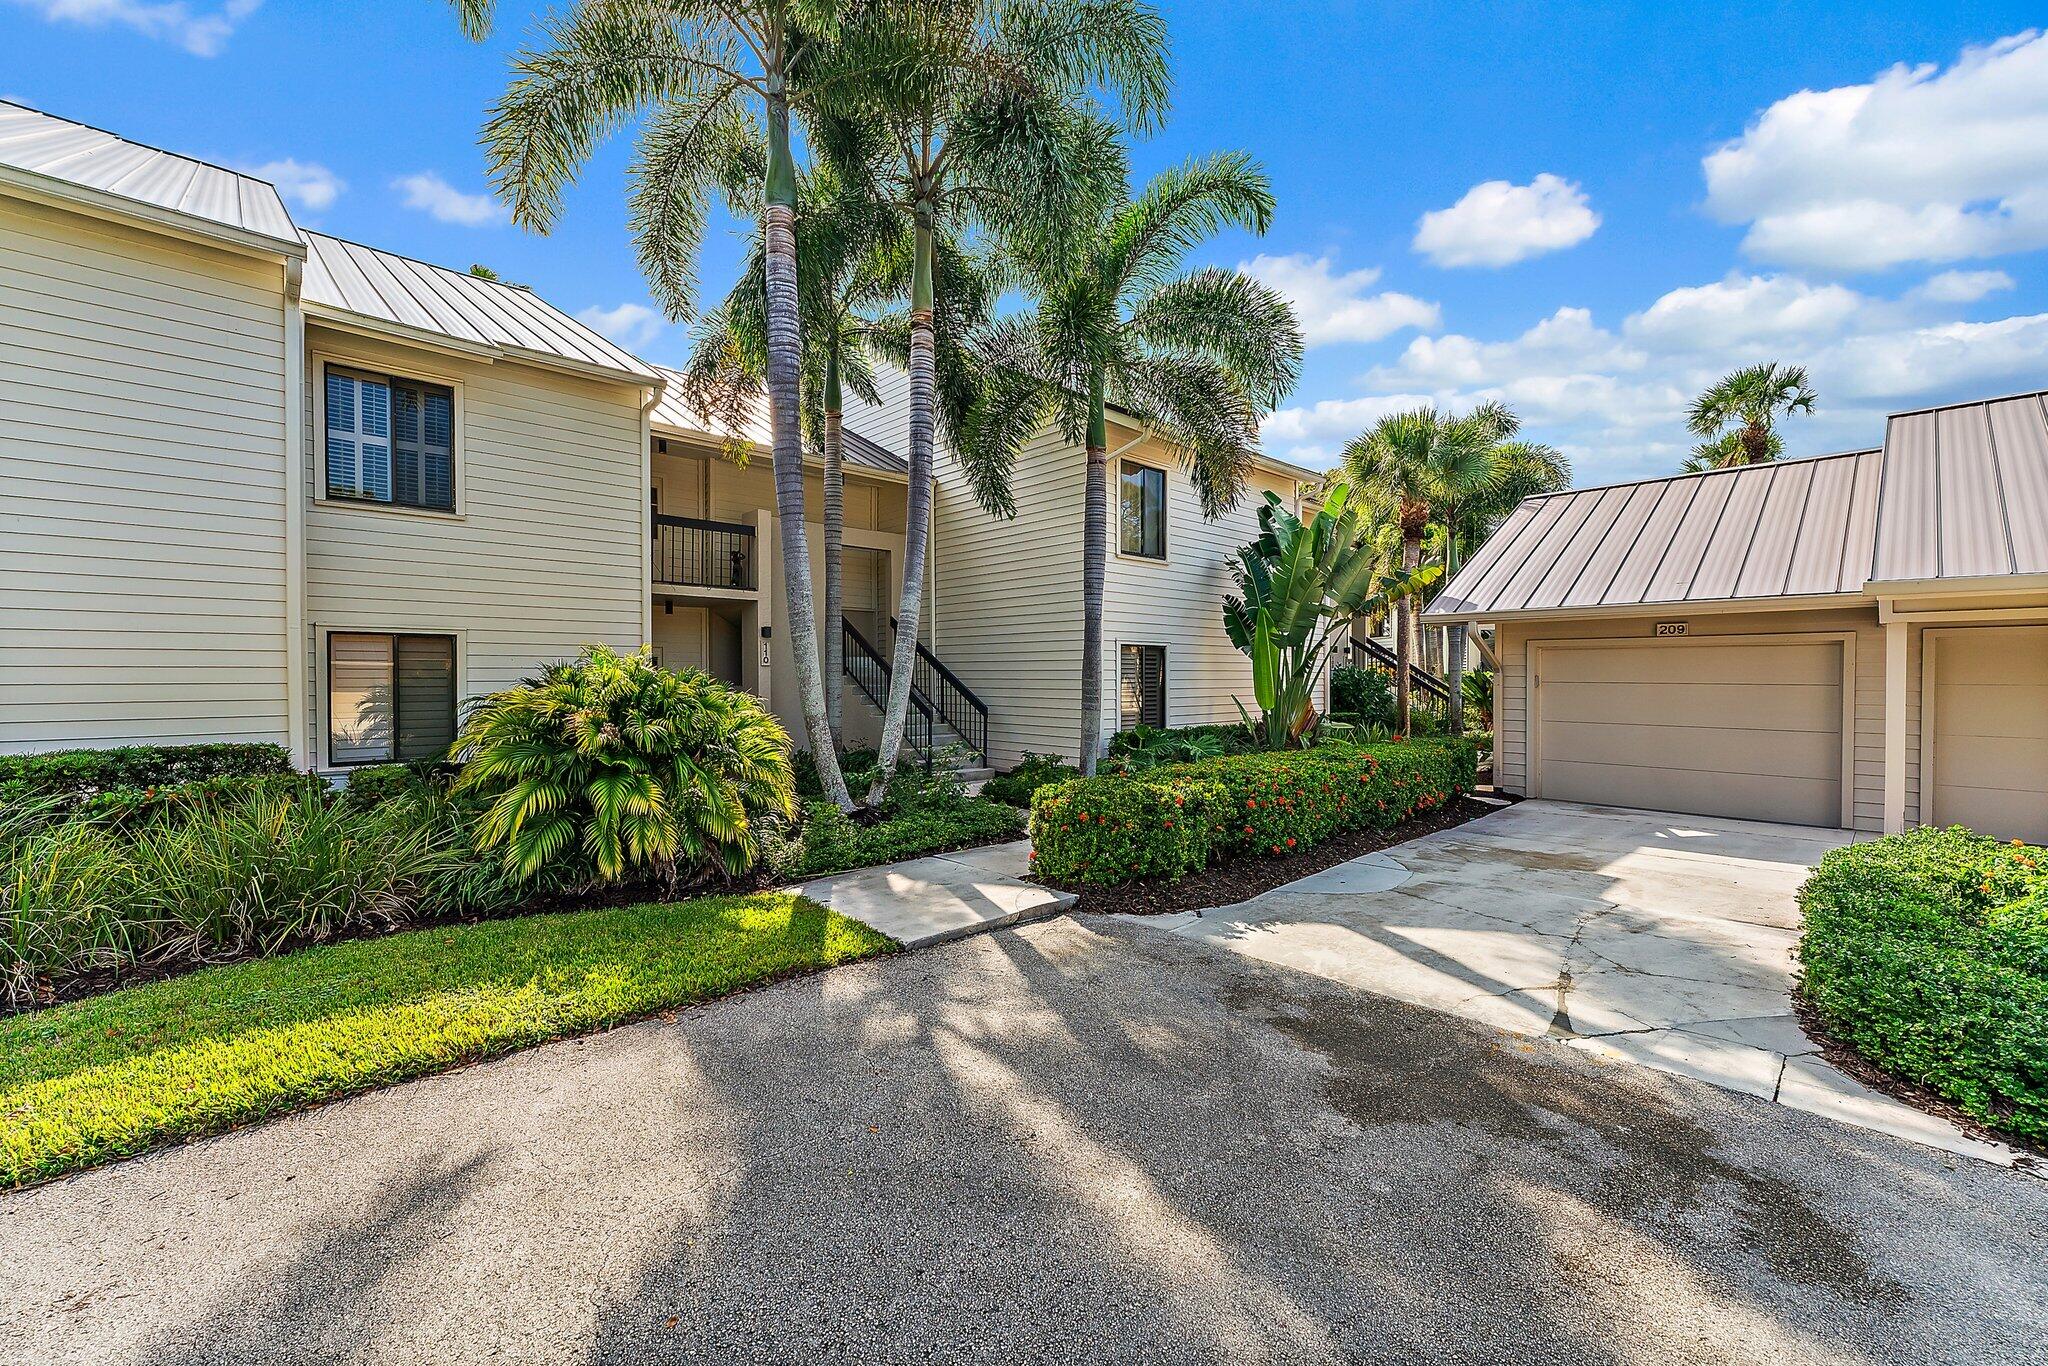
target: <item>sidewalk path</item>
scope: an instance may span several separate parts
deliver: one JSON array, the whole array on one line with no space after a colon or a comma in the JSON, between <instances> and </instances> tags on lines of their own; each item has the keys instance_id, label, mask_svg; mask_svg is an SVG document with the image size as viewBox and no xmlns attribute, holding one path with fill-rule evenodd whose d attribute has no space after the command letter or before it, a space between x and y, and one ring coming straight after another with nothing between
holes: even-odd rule
<instances>
[{"instance_id":1,"label":"sidewalk path","mask_svg":"<svg viewBox=\"0 0 2048 1366\"><path fill-rule=\"evenodd\" d=\"M799 887L804 895L898 940L907 947L918 947L1057 914L1075 902L1074 895L1027 882L1030 841L1019 840L832 875Z\"/></svg>"}]
</instances>

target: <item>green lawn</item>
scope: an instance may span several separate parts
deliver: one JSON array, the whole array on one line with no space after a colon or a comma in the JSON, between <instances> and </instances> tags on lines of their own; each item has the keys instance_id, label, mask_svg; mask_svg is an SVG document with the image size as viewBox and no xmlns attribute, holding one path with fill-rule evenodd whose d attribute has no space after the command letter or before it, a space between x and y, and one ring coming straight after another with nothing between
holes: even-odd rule
<instances>
[{"instance_id":1,"label":"green lawn","mask_svg":"<svg viewBox=\"0 0 2048 1366\"><path fill-rule=\"evenodd\" d=\"M765 893L417 930L198 972L0 1021L0 1189L78 1170L174 1140L215 1133L312 1103L733 992L748 985L889 951L894 941L792 893Z\"/></svg>"}]
</instances>

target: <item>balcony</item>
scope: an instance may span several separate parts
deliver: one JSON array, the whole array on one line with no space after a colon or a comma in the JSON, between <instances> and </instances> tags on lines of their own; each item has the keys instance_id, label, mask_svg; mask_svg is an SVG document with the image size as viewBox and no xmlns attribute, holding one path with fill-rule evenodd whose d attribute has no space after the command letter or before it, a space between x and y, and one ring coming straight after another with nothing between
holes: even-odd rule
<instances>
[{"instance_id":1,"label":"balcony","mask_svg":"<svg viewBox=\"0 0 2048 1366\"><path fill-rule=\"evenodd\" d=\"M743 524L655 514L652 519L651 576L655 585L700 587L751 591L757 588L754 526Z\"/></svg>"}]
</instances>

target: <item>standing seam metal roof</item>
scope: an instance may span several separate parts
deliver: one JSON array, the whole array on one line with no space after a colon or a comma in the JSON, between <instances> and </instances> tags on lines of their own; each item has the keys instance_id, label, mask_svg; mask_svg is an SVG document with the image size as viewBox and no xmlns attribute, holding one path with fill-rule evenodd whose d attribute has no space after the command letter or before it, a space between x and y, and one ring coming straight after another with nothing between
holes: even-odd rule
<instances>
[{"instance_id":1,"label":"standing seam metal roof","mask_svg":"<svg viewBox=\"0 0 2048 1366\"><path fill-rule=\"evenodd\" d=\"M622 373L643 381L660 381L661 373L527 290L318 233L303 233L308 252L302 295L309 304L532 359Z\"/></svg>"},{"instance_id":2,"label":"standing seam metal roof","mask_svg":"<svg viewBox=\"0 0 2048 1366\"><path fill-rule=\"evenodd\" d=\"M687 399L683 374L663 367L655 367L668 384L651 415L652 425L669 431L721 441L736 435L765 450L772 445L772 433L761 405L755 404L741 432L727 431L724 424L698 411ZM842 426L842 455L847 464L905 477L908 472L908 460L876 442Z\"/></svg>"},{"instance_id":3,"label":"standing seam metal roof","mask_svg":"<svg viewBox=\"0 0 2048 1366\"><path fill-rule=\"evenodd\" d=\"M2034 393L1893 414L1883 448L1541 495L1523 501L1438 596L1425 615L1437 619L1558 610L1859 595L1878 585L2048 574L2048 393Z\"/></svg>"},{"instance_id":4,"label":"standing seam metal roof","mask_svg":"<svg viewBox=\"0 0 2048 1366\"><path fill-rule=\"evenodd\" d=\"M181 155L132 142L105 131L52 116L18 104L0 100L0 165L57 182L175 214L199 223L272 240L296 255L300 245L297 231L274 187L261 179Z\"/></svg>"}]
</instances>

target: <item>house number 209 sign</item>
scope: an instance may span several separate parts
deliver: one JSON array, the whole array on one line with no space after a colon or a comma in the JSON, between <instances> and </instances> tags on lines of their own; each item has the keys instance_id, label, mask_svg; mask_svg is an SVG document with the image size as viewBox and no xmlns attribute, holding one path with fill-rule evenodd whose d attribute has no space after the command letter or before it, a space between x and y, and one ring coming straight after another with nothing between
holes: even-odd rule
<instances>
[{"instance_id":1,"label":"house number 209 sign","mask_svg":"<svg viewBox=\"0 0 2048 1366\"><path fill-rule=\"evenodd\" d=\"M1657 622L1655 626L1655 635L1659 637L1682 637L1688 634L1688 622Z\"/></svg>"}]
</instances>

